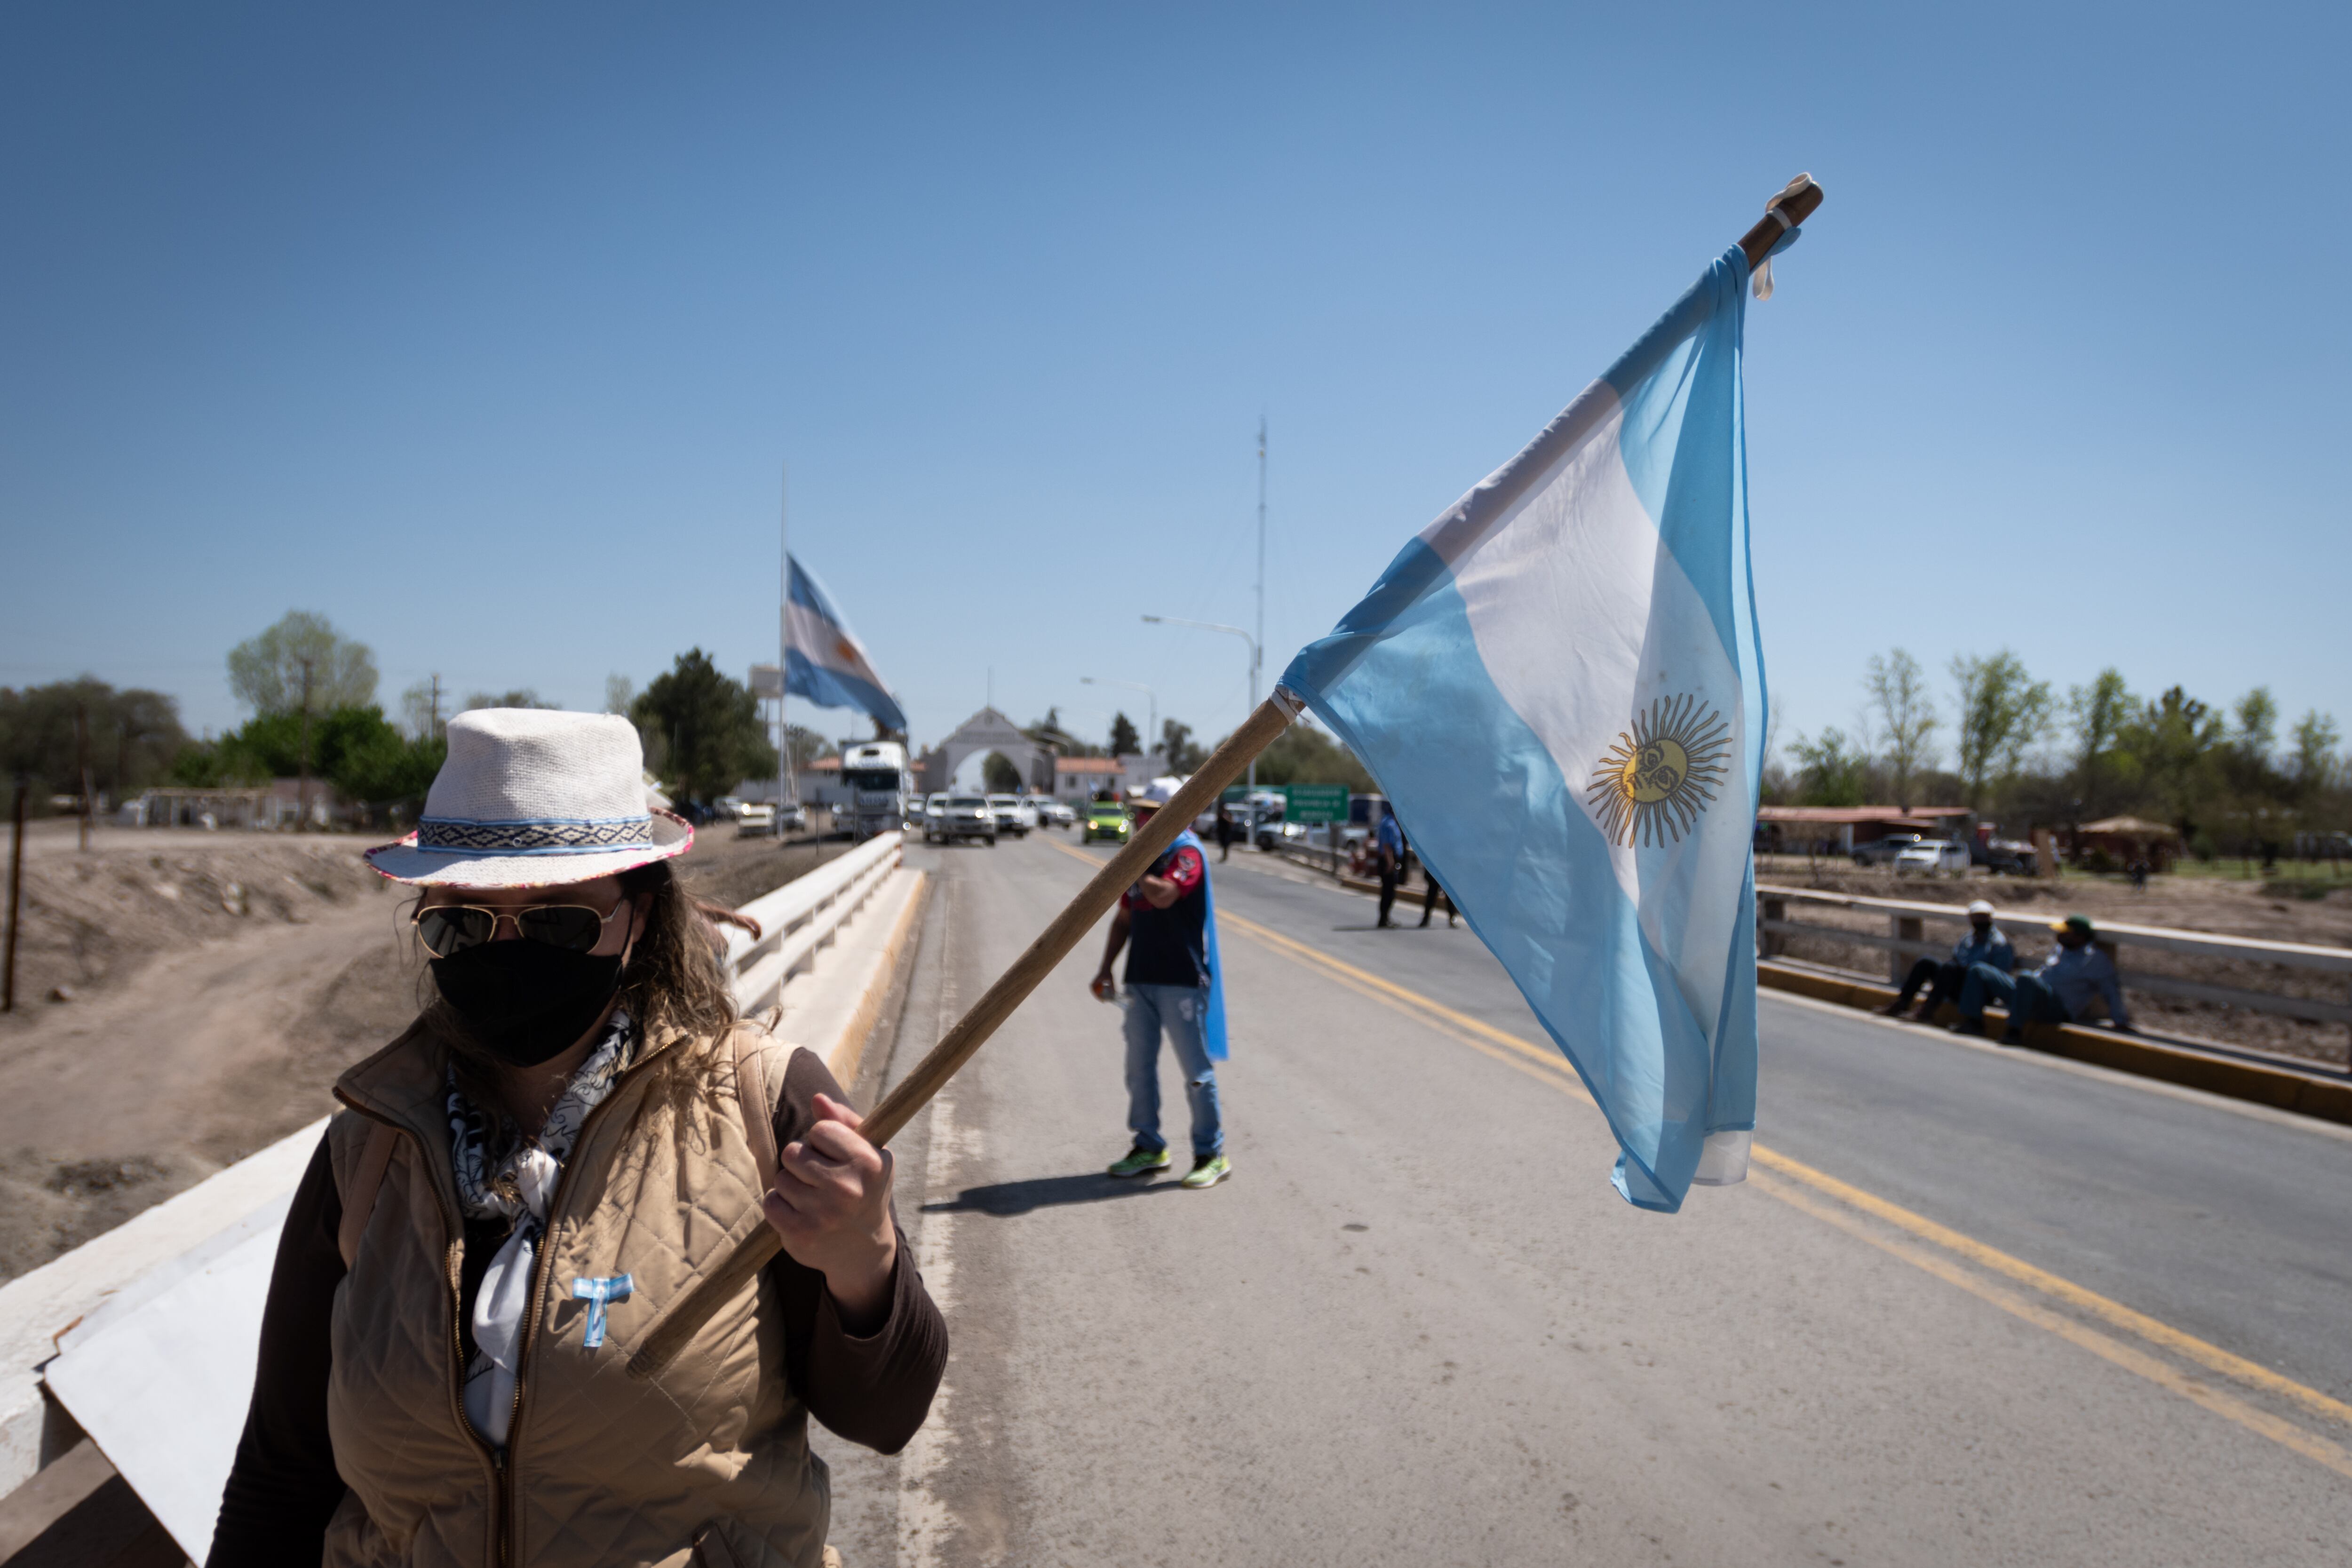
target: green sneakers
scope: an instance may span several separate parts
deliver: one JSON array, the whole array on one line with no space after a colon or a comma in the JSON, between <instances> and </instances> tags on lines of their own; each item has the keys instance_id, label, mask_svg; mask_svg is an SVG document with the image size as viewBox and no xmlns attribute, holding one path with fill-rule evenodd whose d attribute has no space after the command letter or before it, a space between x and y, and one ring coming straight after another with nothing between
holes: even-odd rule
<instances>
[{"instance_id":1,"label":"green sneakers","mask_svg":"<svg viewBox=\"0 0 2352 1568\"><path fill-rule=\"evenodd\" d=\"M1192 1169L1181 1180L1181 1186L1192 1189L1204 1189L1215 1185L1232 1174L1232 1164L1225 1155L1220 1153L1196 1160Z\"/></svg>"},{"instance_id":2,"label":"green sneakers","mask_svg":"<svg viewBox=\"0 0 2352 1568\"><path fill-rule=\"evenodd\" d=\"M1167 1150L1149 1151L1137 1146L1119 1161L1108 1167L1108 1175L1117 1178L1129 1178L1168 1169L1171 1163Z\"/></svg>"},{"instance_id":3,"label":"green sneakers","mask_svg":"<svg viewBox=\"0 0 2352 1568\"><path fill-rule=\"evenodd\" d=\"M1108 1175L1116 1178L1129 1178L1146 1175L1171 1168L1171 1155L1166 1150L1150 1151L1138 1147L1108 1168ZM1232 1173L1232 1165L1227 1157L1221 1153L1196 1160L1180 1184L1190 1189L1204 1189L1217 1184Z\"/></svg>"}]
</instances>

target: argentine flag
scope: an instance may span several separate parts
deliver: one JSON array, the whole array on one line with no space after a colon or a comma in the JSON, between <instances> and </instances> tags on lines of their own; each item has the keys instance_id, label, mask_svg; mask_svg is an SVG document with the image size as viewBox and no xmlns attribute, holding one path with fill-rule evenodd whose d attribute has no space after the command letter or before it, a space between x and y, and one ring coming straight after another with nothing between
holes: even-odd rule
<instances>
[{"instance_id":1,"label":"argentine flag","mask_svg":"<svg viewBox=\"0 0 2352 1568\"><path fill-rule=\"evenodd\" d=\"M1514 980L1601 1108L1622 1148L1614 1184L1635 1205L1672 1213L1692 1185L1741 1181L1754 1124L1757 1054L1751 839L1761 762L1765 688L1748 563L1740 367L1747 258L1734 247L1627 353L1521 451L1422 531L1332 634L1300 651L1282 679L1365 763L1396 806L1416 849Z\"/></svg>"},{"instance_id":2,"label":"argentine flag","mask_svg":"<svg viewBox=\"0 0 2352 1568\"><path fill-rule=\"evenodd\" d=\"M789 587L784 613L785 689L821 707L859 709L874 718L887 731L904 732L907 724L902 710L884 687L860 643L816 579L788 554Z\"/></svg>"}]
</instances>

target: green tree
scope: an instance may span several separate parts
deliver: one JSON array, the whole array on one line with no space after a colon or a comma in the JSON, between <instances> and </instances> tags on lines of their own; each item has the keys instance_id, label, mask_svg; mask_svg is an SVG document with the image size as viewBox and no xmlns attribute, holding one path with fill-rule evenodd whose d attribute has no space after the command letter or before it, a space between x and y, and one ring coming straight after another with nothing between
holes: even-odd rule
<instances>
[{"instance_id":1,"label":"green tree","mask_svg":"<svg viewBox=\"0 0 2352 1568\"><path fill-rule=\"evenodd\" d=\"M2215 772L2216 752L2225 742L2223 721L2203 702L2187 696L2183 688L2177 685L2143 707L2137 718L2125 725L2117 748L2136 763L2139 788L2159 815L2181 829L2185 838L2194 843L2200 834L2203 806L2216 799L2224 782Z\"/></svg>"},{"instance_id":2,"label":"green tree","mask_svg":"<svg viewBox=\"0 0 2352 1568\"><path fill-rule=\"evenodd\" d=\"M1800 733L1790 744L1799 761L1798 794L1800 805L1844 807L1864 804L1869 758L1836 727L1825 727L1811 742Z\"/></svg>"},{"instance_id":3,"label":"green tree","mask_svg":"<svg viewBox=\"0 0 2352 1568\"><path fill-rule=\"evenodd\" d=\"M2126 749L2126 731L2133 722L2136 702L2119 671L2112 668L2102 670L2089 686L2076 686L2070 690L2068 707L2074 740L2074 767L2077 795L2084 816L2094 819L2109 815L2126 802L2138 782L2138 760Z\"/></svg>"},{"instance_id":4,"label":"green tree","mask_svg":"<svg viewBox=\"0 0 2352 1568\"><path fill-rule=\"evenodd\" d=\"M748 779L774 777L780 762L759 713L757 700L747 687L719 671L708 655L698 647L677 657L672 669L656 678L633 703L630 716L646 740L659 774L679 795L706 804Z\"/></svg>"},{"instance_id":5,"label":"green tree","mask_svg":"<svg viewBox=\"0 0 2352 1568\"><path fill-rule=\"evenodd\" d=\"M992 751L983 759L982 769L983 782L987 791L1001 794L1018 794L1023 788L1023 780L1019 768L1001 752Z\"/></svg>"},{"instance_id":6,"label":"green tree","mask_svg":"<svg viewBox=\"0 0 2352 1568\"><path fill-rule=\"evenodd\" d=\"M1261 787L1277 787L1289 784L1341 784L1355 793L1373 793L1377 784L1359 758L1327 732L1302 719L1280 734L1257 758L1257 777Z\"/></svg>"},{"instance_id":7,"label":"green tree","mask_svg":"<svg viewBox=\"0 0 2352 1568\"><path fill-rule=\"evenodd\" d=\"M1108 752L1114 756L1137 754L1142 750L1139 734L1131 721L1123 711L1115 712L1108 738Z\"/></svg>"},{"instance_id":8,"label":"green tree","mask_svg":"<svg viewBox=\"0 0 2352 1568\"><path fill-rule=\"evenodd\" d=\"M2256 687L2235 704L2236 730L2231 739L2232 743L2246 760L2258 766L2268 767L2276 744L2277 704L2266 687Z\"/></svg>"},{"instance_id":9,"label":"green tree","mask_svg":"<svg viewBox=\"0 0 2352 1568\"><path fill-rule=\"evenodd\" d=\"M292 610L271 627L231 650L227 658L232 691L257 713L295 712L322 713L341 708L362 708L373 702L378 679L372 654L364 645L341 637L324 616Z\"/></svg>"},{"instance_id":10,"label":"green tree","mask_svg":"<svg viewBox=\"0 0 2352 1568\"><path fill-rule=\"evenodd\" d=\"M94 789L117 802L170 776L174 760L189 743L172 698L148 689L117 689L90 676L21 689L0 688L0 765L9 776L26 774L31 800L43 807L51 794L78 793L84 741Z\"/></svg>"},{"instance_id":11,"label":"green tree","mask_svg":"<svg viewBox=\"0 0 2352 1568\"><path fill-rule=\"evenodd\" d=\"M615 672L608 675L605 685L605 700L604 711L610 714L625 717L629 714L635 697L634 680L623 674Z\"/></svg>"},{"instance_id":12,"label":"green tree","mask_svg":"<svg viewBox=\"0 0 2352 1568\"><path fill-rule=\"evenodd\" d=\"M2024 753L2046 730L2053 706L2050 684L2032 680L2019 657L2005 647L1991 657L1956 657L1950 668L1958 688L1958 760L1969 805L1982 810L1990 781L2009 782L2022 767Z\"/></svg>"},{"instance_id":13,"label":"green tree","mask_svg":"<svg viewBox=\"0 0 2352 1568\"><path fill-rule=\"evenodd\" d=\"M788 726L790 753L795 769L804 769L814 761L835 754L835 746L816 731L796 724Z\"/></svg>"},{"instance_id":14,"label":"green tree","mask_svg":"<svg viewBox=\"0 0 2352 1568\"><path fill-rule=\"evenodd\" d=\"M2292 730L2294 781L2301 791L2325 790L2334 784L2341 765L2337 752L2343 739L2333 718L2315 710L2308 711Z\"/></svg>"},{"instance_id":15,"label":"green tree","mask_svg":"<svg viewBox=\"0 0 2352 1568\"><path fill-rule=\"evenodd\" d=\"M1171 718L1162 721L1160 748L1171 774L1188 775L1198 769L1208 754L1205 749L1193 740L1191 727Z\"/></svg>"},{"instance_id":16,"label":"green tree","mask_svg":"<svg viewBox=\"0 0 2352 1568\"><path fill-rule=\"evenodd\" d=\"M1898 647L1885 657L1872 656L1864 678L1865 692L1885 738L1886 757L1898 805L1906 809L1914 803L1916 775L1933 765L1932 734L1940 721L1930 697L1922 668L1912 656Z\"/></svg>"},{"instance_id":17,"label":"green tree","mask_svg":"<svg viewBox=\"0 0 2352 1568\"><path fill-rule=\"evenodd\" d=\"M460 708L460 711L490 709L516 709L555 710L561 705L542 700L532 689L516 689L501 693L477 692L468 695Z\"/></svg>"}]
</instances>

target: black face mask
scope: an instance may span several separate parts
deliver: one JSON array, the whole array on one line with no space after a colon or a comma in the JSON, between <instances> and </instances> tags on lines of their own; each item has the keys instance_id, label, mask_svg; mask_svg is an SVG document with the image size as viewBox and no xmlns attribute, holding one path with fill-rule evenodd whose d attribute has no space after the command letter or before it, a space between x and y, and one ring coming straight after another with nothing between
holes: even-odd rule
<instances>
[{"instance_id":1,"label":"black face mask","mask_svg":"<svg viewBox=\"0 0 2352 1568\"><path fill-rule=\"evenodd\" d=\"M486 942L429 963L436 988L481 1047L500 1060L520 1068L546 1062L581 1038L597 1021L618 991L624 957L572 952L530 939Z\"/></svg>"}]
</instances>

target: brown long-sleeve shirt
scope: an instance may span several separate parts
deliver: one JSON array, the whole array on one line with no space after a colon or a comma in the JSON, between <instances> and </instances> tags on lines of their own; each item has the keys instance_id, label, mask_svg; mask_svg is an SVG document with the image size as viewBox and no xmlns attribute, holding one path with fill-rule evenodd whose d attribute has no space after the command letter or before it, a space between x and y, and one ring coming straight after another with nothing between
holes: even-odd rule
<instances>
[{"instance_id":1,"label":"brown long-sleeve shirt","mask_svg":"<svg viewBox=\"0 0 2352 1568\"><path fill-rule=\"evenodd\" d=\"M346 1489L335 1465L327 1416L332 1300L345 1269L338 1246L341 1203L323 1140L297 1190L282 1233L262 1324L255 1391L223 1501L208 1563L215 1568L287 1564L312 1568L320 1561L326 1527ZM868 1336L852 1336L841 1325L823 1276L782 1254L768 1267L784 1318L786 1378L809 1413L841 1437L891 1454L903 1447L923 1423L944 1370L949 1344L945 1321L925 1289L901 1229L887 1318ZM773 1125L779 1150L803 1136L814 1121L814 1097L846 1098L823 1062L812 1051L797 1050L790 1058ZM499 1227L471 1222L467 1226L464 1319L489 1257L502 1239Z\"/></svg>"}]
</instances>

